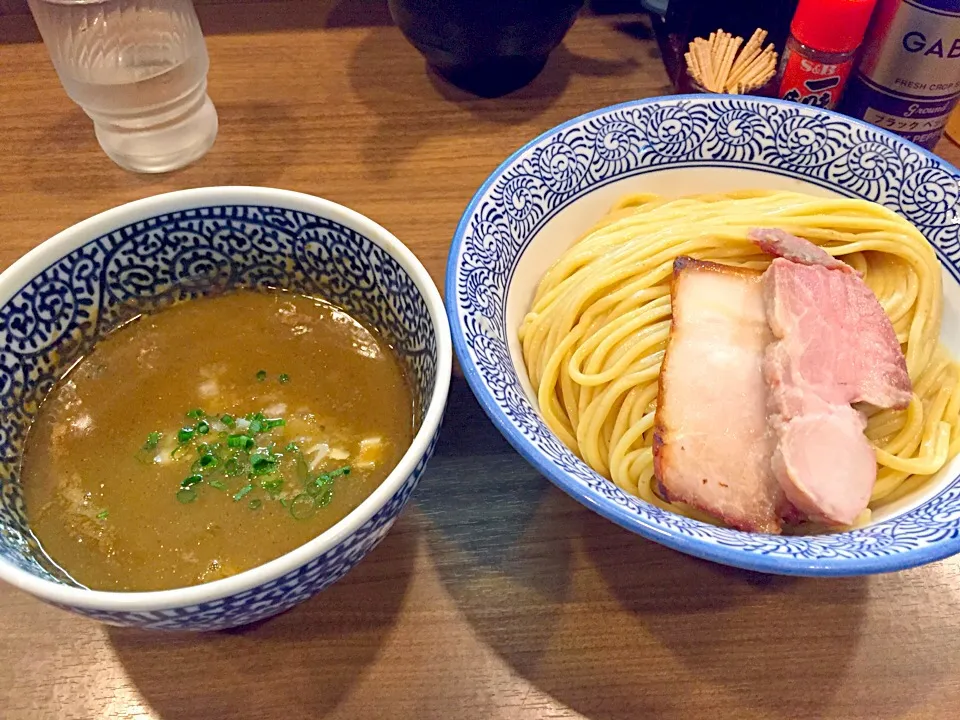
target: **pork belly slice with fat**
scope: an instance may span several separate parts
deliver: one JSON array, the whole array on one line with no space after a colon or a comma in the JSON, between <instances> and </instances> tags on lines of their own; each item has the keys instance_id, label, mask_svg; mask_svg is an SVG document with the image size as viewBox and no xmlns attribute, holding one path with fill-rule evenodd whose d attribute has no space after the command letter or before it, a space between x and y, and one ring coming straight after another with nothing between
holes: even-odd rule
<instances>
[{"instance_id":1,"label":"pork belly slice with fat","mask_svg":"<svg viewBox=\"0 0 960 720\"><path fill-rule=\"evenodd\" d=\"M883 408L906 408L913 393L904 357L890 321L876 297L855 271L835 269L833 257L822 263L816 260L822 251L806 241L783 233L777 239L790 238L786 246L755 240L762 249L775 252L786 247L790 259L776 258L762 277L769 325L776 339L767 350L763 371L770 388L770 420L778 435L773 461L774 472L789 502L812 519L834 525L850 525L867 506L877 477L874 452L863 433L865 418L850 404L864 402ZM805 265L791 260L803 256Z\"/></svg>"},{"instance_id":2,"label":"pork belly slice with fat","mask_svg":"<svg viewBox=\"0 0 960 720\"><path fill-rule=\"evenodd\" d=\"M671 293L672 319L670 337L661 371L653 450L656 475L662 492L669 500L686 502L741 530L780 533L784 496L772 470L771 458L776 440L768 422L767 389L762 370L764 351L773 338L766 320L761 273L682 257L675 261Z\"/></svg>"}]
</instances>

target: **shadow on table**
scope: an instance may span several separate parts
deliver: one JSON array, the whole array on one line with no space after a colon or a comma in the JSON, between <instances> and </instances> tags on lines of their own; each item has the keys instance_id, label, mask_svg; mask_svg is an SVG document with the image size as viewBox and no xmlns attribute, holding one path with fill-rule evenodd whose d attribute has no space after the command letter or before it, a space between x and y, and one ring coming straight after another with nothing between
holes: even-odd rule
<instances>
[{"instance_id":1,"label":"shadow on table","mask_svg":"<svg viewBox=\"0 0 960 720\"><path fill-rule=\"evenodd\" d=\"M676 710L697 717L714 714L723 709L749 708L763 718L821 717L850 679L848 671L860 641L868 594L868 578L818 579L773 576L732 568L689 557L622 531L600 517L586 511L581 514L578 532L587 560L602 579L616 607L609 615L610 634L620 636L621 658L636 658L635 672L643 678L620 689L622 703L650 682L666 688L674 683ZM585 692L578 701L591 707L583 711L597 718L621 718L621 706L612 698L597 698ZM608 661L611 673L623 666ZM598 652L595 662L605 662ZM652 658L660 667L649 667ZM881 707L875 717L884 717Z\"/></svg>"},{"instance_id":2,"label":"shadow on table","mask_svg":"<svg viewBox=\"0 0 960 720\"><path fill-rule=\"evenodd\" d=\"M518 456L482 412L464 380L456 377L451 384L444 430L429 469L430 482L423 482L414 497L432 560L448 592L485 640L495 648L512 646L517 632L523 633L523 651L510 658L520 672L532 671L550 638L567 593L570 559L568 534L550 510L556 497L547 481Z\"/></svg>"},{"instance_id":3,"label":"shadow on table","mask_svg":"<svg viewBox=\"0 0 960 720\"><path fill-rule=\"evenodd\" d=\"M433 477L457 478L452 482L424 484L415 499L423 515L427 545L445 587L479 636L539 691L593 720L635 720L641 717L711 717L721 710L751 710L751 716L773 718L820 717L842 691L845 698L868 696L877 677L860 677L850 669L861 639L869 585L868 578L810 579L761 575L690 558L629 533L585 509L555 489L514 452L489 422L476 420L482 413L463 380L453 381L447 427L430 469ZM876 718L892 717L895 710L877 706ZM875 661L895 666L897 657Z\"/></svg>"},{"instance_id":4,"label":"shadow on table","mask_svg":"<svg viewBox=\"0 0 960 720\"><path fill-rule=\"evenodd\" d=\"M109 639L131 680L159 717L213 719L269 715L269 707L278 703L274 695L279 690L290 695L283 698L284 720L320 718L333 709L373 662L399 613L410 578L419 530L404 515L398 521L385 540L346 577L317 596L272 619L246 627L215 633L163 633L124 628L108 628Z\"/></svg>"},{"instance_id":5,"label":"shadow on table","mask_svg":"<svg viewBox=\"0 0 960 720\"><path fill-rule=\"evenodd\" d=\"M481 98L456 88L431 70L422 57L397 30L391 29L371 32L358 46L348 68L352 88L363 103L379 120L378 127L365 146L365 164L376 177L391 177L399 164L422 143L440 136L466 137L489 133L488 124L513 125L522 123L540 115L556 102L574 74L594 77L631 74L637 65L633 58L610 60L589 57L573 53L563 44L551 54L544 70L527 86L499 98ZM421 102L436 105L438 96L447 102L448 108L427 119L416 105ZM517 136L517 146L530 138Z\"/></svg>"}]
</instances>

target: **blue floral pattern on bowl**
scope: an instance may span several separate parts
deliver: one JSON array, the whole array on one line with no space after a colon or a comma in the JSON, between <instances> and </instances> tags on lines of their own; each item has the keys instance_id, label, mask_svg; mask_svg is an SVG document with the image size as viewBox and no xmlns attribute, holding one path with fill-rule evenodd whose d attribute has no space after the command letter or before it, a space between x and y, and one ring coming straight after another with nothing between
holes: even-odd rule
<instances>
[{"instance_id":1,"label":"blue floral pattern on bowl","mask_svg":"<svg viewBox=\"0 0 960 720\"><path fill-rule=\"evenodd\" d=\"M658 508L628 494L589 468L552 434L526 396L509 351L505 311L514 271L529 243L551 218L581 197L613 181L673 168L743 168L802 180L847 196L875 201L910 219L932 243L948 273L960 280L960 186L956 169L929 153L889 133L838 114L789 103L747 97L678 96L627 103L587 114L554 128L519 150L495 171L472 199L457 230L449 256L446 283L454 346L466 376L482 406L510 442L547 477L579 501L627 529L681 551L718 562L767 572L808 575L847 575L894 571L960 553L960 478L956 478L937 495L911 511L856 531L809 537L771 536L715 527Z\"/></svg>"},{"instance_id":2,"label":"blue floral pattern on bowl","mask_svg":"<svg viewBox=\"0 0 960 720\"><path fill-rule=\"evenodd\" d=\"M392 255L375 242L351 228L327 218L285 208L248 205L227 205L190 209L157 216L115 230L83 244L40 271L0 308L0 559L42 579L72 584L43 554L29 530L18 478L19 454L39 403L72 359L80 355L97 340L130 316L177 300L234 287L279 287L331 299L380 331L406 364L420 409L428 407L438 377L437 337L425 302L415 282ZM105 611L70 605L60 606L112 624L182 630L214 630L254 622L287 609L340 579L385 536L418 482L437 440L434 432L425 454L386 504L332 549L274 580L213 602L158 611Z\"/></svg>"}]
</instances>

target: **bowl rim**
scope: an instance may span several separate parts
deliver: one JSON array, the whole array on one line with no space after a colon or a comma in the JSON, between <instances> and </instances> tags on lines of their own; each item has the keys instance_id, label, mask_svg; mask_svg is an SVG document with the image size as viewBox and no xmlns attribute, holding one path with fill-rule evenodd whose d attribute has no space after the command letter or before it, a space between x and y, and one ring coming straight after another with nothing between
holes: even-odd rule
<instances>
[{"instance_id":1,"label":"bowl rim","mask_svg":"<svg viewBox=\"0 0 960 720\"><path fill-rule=\"evenodd\" d=\"M451 241L445 274L445 287L450 288L447 309L454 349L465 378L483 410L500 432L521 456L550 481L579 503L623 528L667 547L698 558L748 570L781 575L840 577L900 571L944 559L960 552L960 536L941 540L896 554L854 558L842 557L808 558L747 552L740 548L708 541L638 515L585 487L552 462L509 420L472 360L466 340L456 290L461 249L471 220L492 185L526 153L569 128L580 125L594 118L621 110L667 103L711 104L722 101L736 101L825 114L848 125L885 137L896 145L905 145L955 177L960 173L953 165L931 152L891 132L839 113L779 99L742 95L678 94L631 100L586 112L549 128L515 150L491 172L474 194L461 216ZM806 536L796 536L796 542L804 542ZM667 163L657 169L669 170L671 166ZM510 294L508 285L504 298Z\"/></svg>"},{"instance_id":2,"label":"bowl rim","mask_svg":"<svg viewBox=\"0 0 960 720\"><path fill-rule=\"evenodd\" d=\"M119 205L74 224L34 247L0 274L0 307L8 301L23 285L65 255L107 233L166 214L227 205L261 206L303 212L336 221L370 240L392 256L414 282L425 303L436 339L437 364L432 396L410 446L384 481L354 510L322 534L275 559L229 577L203 584L165 590L128 592L94 590L69 586L35 576L0 557L0 580L47 601L60 605L105 612L149 612L204 604L234 596L284 576L327 552L352 534L384 507L407 480L427 451L441 423L449 390L452 362L451 335L441 296L428 272L410 249L381 225L358 212L329 200L301 192L268 187L246 186L212 186L163 193Z\"/></svg>"}]
</instances>

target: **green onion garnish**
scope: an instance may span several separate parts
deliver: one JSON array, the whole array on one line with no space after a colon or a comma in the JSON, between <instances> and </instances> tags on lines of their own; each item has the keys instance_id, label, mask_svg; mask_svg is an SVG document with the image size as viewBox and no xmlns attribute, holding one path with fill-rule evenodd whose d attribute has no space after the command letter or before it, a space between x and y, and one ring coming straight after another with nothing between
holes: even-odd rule
<instances>
[{"instance_id":1,"label":"green onion garnish","mask_svg":"<svg viewBox=\"0 0 960 720\"><path fill-rule=\"evenodd\" d=\"M234 434L227 437L227 445L232 448L237 448L245 450L251 449L256 444L252 437L244 434Z\"/></svg>"},{"instance_id":2,"label":"green onion garnish","mask_svg":"<svg viewBox=\"0 0 960 720\"><path fill-rule=\"evenodd\" d=\"M194 436L195 431L193 427L182 427L178 432L177 439L180 444L185 444L191 441Z\"/></svg>"},{"instance_id":3,"label":"green onion garnish","mask_svg":"<svg viewBox=\"0 0 960 720\"><path fill-rule=\"evenodd\" d=\"M202 420L196 425L196 432L202 435L209 433L210 429L209 425L206 421Z\"/></svg>"},{"instance_id":4,"label":"green onion garnish","mask_svg":"<svg viewBox=\"0 0 960 720\"><path fill-rule=\"evenodd\" d=\"M161 438L161 432L155 431L148 434L145 442L135 456L138 461L145 464L153 464L155 461L156 450Z\"/></svg>"},{"instance_id":5,"label":"green onion garnish","mask_svg":"<svg viewBox=\"0 0 960 720\"><path fill-rule=\"evenodd\" d=\"M234 501L239 501L254 489L252 484L248 484L242 488L235 494L233 496Z\"/></svg>"},{"instance_id":6,"label":"green onion garnish","mask_svg":"<svg viewBox=\"0 0 960 720\"><path fill-rule=\"evenodd\" d=\"M205 412L201 409L198 408L191 410L186 413L186 417L198 420L205 417Z\"/></svg>"},{"instance_id":7,"label":"green onion garnish","mask_svg":"<svg viewBox=\"0 0 960 720\"><path fill-rule=\"evenodd\" d=\"M222 481L214 479L207 482L208 485L218 490L223 490L226 486Z\"/></svg>"},{"instance_id":8,"label":"green onion garnish","mask_svg":"<svg viewBox=\"0 0 960 720\"><path fill-rule=\"evenodd\" d=\"M285 426L285 419L279 418L274 419L265 419L262 423L262 425L265 430L269 430L278 427Z\"/></svg>"},{"instance_id":9,"label":"green onion garnish","mask_svg":"<svg viewBox=\"0 0 960 720\"><path fill-rule=\"evenodd\" d=\"M331 502L333 495L333 487L326 487L316 498L316 502L319 507L326 507Z\"/></svg>"},{"instance_id":10,"label":"green onion garnish","mask_svg":"<svg viewBox=\"0 0 960 720\"><path fill-rule=\"evenodd\" d=\"M96 515L96 519L102 520L107 518L109 514L109 510L105 509L101 511Z\"/></svg>"},{"instance_id":11,"label":"green onion garnish","mask_svg":"<svg viewBox=\"0 0 960 720\"><path fill-rule=\"evenodd\" d=\"M190 488L183 488L176 493L176 497L179 502L183 504L187 504L196 500L197 495L196 491Z\"/></svg>"},{"instance_id":12,"label":"green onion garnish","mask_svg":"<svg viewBox=\"0 0 960 720\"><path fill-rule=\"evenodd\" d=\"M279 381L281 384L285 384L289 382L290 378L288 374L282 372L279 376Z\"/></svg>"},{"instance_id":13,"label":"green onion garnish","mask_svg":"<svg viewBox=\"0 0 960 720\"><path fill-rule=\"evenodd\" d=\"M298 447L295 452L296 458L296 467L297 477L301 484L307 484L309 481L309 467L302 453Z\"/></svg>"},{"instance_id":14,"label":"green onion garnish","mask_svg":"<svg viewBox=\"0 0 960 720\"><path fill-rule=\"evenodd\" d=\"M293 442L290 442L285 448L285 452L299 452L299 448L297 444Z\"/></svg>"},{"instance_id":15,"label":"green onion garnish","mask_svg":"<svg viewBox=\"0 0 960 720\"><path fill-rule=\"evenodd\" d=\"M262 504L262 501L258 499L253 499L248 503L248 507L253 510L256 510L260 508Z\"/></svg>"},{"instance_id":16,"label":"green onion garnish","mask_svg":"<svg viewBox=\"0 0 960 720\"><path fill-rule=\"evenodd\" d=\"M261 382L265 380L267 376L267 372L264 370L259 370L256 374L256 379Z\"/></svg>"},{"instance_id":17,"label":"green onion garnish","mask_svg":"<svg viewBox=\"0 0 960 720\"><path fill-rule=\"evenodd\" d=\"M214 454L207 454L200 457L198 461L201 468L205 470L210 470L216 468L219 464L219 460Z\"/></svg>"},{"instance_id":18,"label":"green onion garnish","mask_svg":"<svg viewBox=\"0 0 960 720\"><path fill-rule=\"evenodd\" d=\"M301 493L294 498L290 504L289 509L291 516L297 519L306 519L312 516L316 511L316 506L313 498L309 495L305 493Z\"/></svg>"},{"instance_id":19,"label":"green onion garnish","mask_svg":"<svg viewBox=\"0 0 960 720\"><path fill-rule=\"evenodd\" d=\"M270 493L275 493L281 489L284 483L283 477L278 475L264 476L260 481L260 487Z\"/></svg>"},{"instance_id":20,"label":"green onion garnish","mask_svg":"<svg viewBox=\"0 0 960 720\"><path fill-rule=\"evenodd\" d=\"M251 456L250 462L253 475L259 476L273 472L277 463L277 456L258 454Z\"/></svg>"},{"instance_id":21,"label":"green onion garnish","mask_svg":"<svg viewBox=\"0 0 960 720\"><path fill-rule=\"evenodd\" d=\"M320 474L315 480L314 482L316 486L321 487L331 483L338 477L350 475L351 470L351 466L345 466L338 469L325 473Z\"/></svg>"},{"instance_id":22,"label":"green onion garnish","mask_svg":"<svg viewBox=\"0 0 960 720\"><path fill-rule=\"evenodd\" d=\"M228 414L223 414L220 419L221 423L228 427L233 427L235 424L235 418Z\"/></svg>"},{"instance_id":23,"label":"green onion garnish","mask_svg":"<svg viewBox=\"0 0 960 720\"><path fill-rule=\"evenodd\" d=\"M236 457L232 457L227 459L224 466L224 472L227 477L235 477L244 474L245 470L244 465L241 460Z\"/></svg>"},{"instance_id":24,"label":"green onion garnish","mask_svg":"<svg viewBox=\"0 0 960 720\"><path fill-rule=\"evenodd\" d=\"M181 488L187 489L203 481L202 475L197 474L186 477L181 483Z\"/></svg>"}]
</instances>

